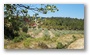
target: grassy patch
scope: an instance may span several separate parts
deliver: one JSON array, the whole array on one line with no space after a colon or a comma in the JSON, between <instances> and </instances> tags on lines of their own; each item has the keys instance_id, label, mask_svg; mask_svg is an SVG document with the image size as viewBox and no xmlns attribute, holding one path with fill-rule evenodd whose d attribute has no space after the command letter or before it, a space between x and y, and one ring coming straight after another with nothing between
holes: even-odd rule
<instances>
[{"instance_id":1,"label":"grassy patch","mask_svg":"<svg viewBox=\"0 0 90 55\"><path fill-rule=\"evenodd\" d=\"M27 38L32 37L24 32L22 32L21 31L20 36L15 37L13 40L13 42L19 42Z\"/></svg>"},{"instance_id":2,"label":"grassy patch","mask_svg":"<svg viewBox=\"0 0 90 55\"><path fill-rule=\"evenodd\" d=\"M24 40L24 43L23 43L26 48L30 48L29 47L31 44L31 38L28 38Z\"/></svg>"},{"instance_id":3,"label":"grassy patch","mask_svg":"<svg viewBox=\"0 0 90 55\"><path fill-rule=\"evenodd\" d=\"M43 36L44 40L50 40L50 35L48 31L49 30L45 30L43 33Z\"/></svg>"}]
</instances>

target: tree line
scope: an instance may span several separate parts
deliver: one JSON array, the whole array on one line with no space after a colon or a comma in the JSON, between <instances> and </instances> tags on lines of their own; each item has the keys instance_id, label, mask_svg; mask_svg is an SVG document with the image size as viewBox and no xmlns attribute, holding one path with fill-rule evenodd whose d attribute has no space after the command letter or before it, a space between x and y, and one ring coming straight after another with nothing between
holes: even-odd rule
<instances>
[{"instance_id":1,"label":"tree line","mask_svg":"<svg viewBox=\"0 0 90 55\"><path fill-rule=\"evenodd\" d=\"M67 17L50 17L48 18L43 18L43 25L40 26L43 28L53 29L64 30L84 30L84 19L73 18Z\"/></svg>"}]
</instances>

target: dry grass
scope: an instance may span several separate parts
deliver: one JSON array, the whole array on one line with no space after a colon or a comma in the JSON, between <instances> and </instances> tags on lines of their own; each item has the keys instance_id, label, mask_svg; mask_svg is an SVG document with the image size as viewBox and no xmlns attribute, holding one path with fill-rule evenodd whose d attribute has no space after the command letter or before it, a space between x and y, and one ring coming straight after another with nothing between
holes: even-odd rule
<instances>
[{"instance_id":1,"label":"dry grass","mask_svg":"<svg viewBox=\"0 0 90 55\"><path fill-rule=\"evenodd\" d=\"M30 41L29 39L30 42L27 42L26 40L26 44L27 43L31 44L26 46L28 47L25 46L25 42L24 40L20 42L14 43L10 43L10 41L5 40L4 43L5 41L5 46L4 44L5 49L47 49L47 48L50 49L56 49L58 41L59 42L60 42L64 45L62 46L67 46L64 48L71 49L80 49L84 47L79 47L77 46L83 46L84 44L84 43L81 44L81 41L83 42L84 40L78 40L79 39L83 38L84 39L84 35L79 33L80 34L66 34L62 35L59 37L55 37L55 36L51 31L47 31L50 33L50 37L52 37L48 40L44 40L43 33L45 31L41 31L38 35L35 36L35 38L30 38ZM32 32L28 32L29 35L32 35L34 33ZM73 36L75 36L76 40L74 40ZM11 44L7 44L7 42L9 43ZM36 37L37 37L37 38L36 39ZM74 41L75 41L75 42L74 43ZM46 48L44 48L44 47L45 47ZM79 44L80 44L80 45L79 45Z\"/></svg>"}]
</instances>

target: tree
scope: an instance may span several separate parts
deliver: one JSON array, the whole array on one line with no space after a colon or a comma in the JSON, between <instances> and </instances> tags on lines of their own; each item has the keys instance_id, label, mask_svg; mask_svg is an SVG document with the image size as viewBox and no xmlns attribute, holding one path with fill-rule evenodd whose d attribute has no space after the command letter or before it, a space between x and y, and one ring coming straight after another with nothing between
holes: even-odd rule
<instances>
[{"instance_id":1,"label":"tree","mask_svg":"<svg viewBox=\"0 0 90 55\"><path fill-rule=\"evenodd\" d=\"M22 24L19 18L20 18L21 15L23 21L23 18L26 18L27 17L28 18L29 17L30 18L30 15L28 14L28 12L30 10L33 11L34 14L35 15L35 17L40 14L38 13L47 14L48 12L53 12L54 13L55 11L58 11L57 7L55 5L50 5L50 4L41 4L39 6L41 6L41 7L35 7L32 5L31 4L4 4L4 19L6 20L4 21L4 28L5 30L4 31L5 38L13 39L15 37L19 35L18 32L19 32L19 29L21 26L26 26L26 25L21 25ZM30 23L33 19L30 20ZM11 32L12 34L10 34ZM36 18L35 18L36 19ZM9 33L9 34L8 33Z\"/></svg>"}]
</instances>

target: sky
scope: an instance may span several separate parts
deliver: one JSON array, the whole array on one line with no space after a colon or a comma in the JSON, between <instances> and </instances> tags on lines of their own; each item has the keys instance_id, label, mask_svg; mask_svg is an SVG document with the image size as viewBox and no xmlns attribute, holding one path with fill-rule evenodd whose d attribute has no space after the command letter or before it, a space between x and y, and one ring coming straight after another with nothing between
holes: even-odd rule
<instances>
[{"instance_id":1,"label":"sky","mask_svg":"<svg viewBox=\"0 0 90 55\"><path fill-rule=\"evenodd\" d=\"M44 17L53 17L51 16L56 17L68 17L75 18L84 19L84 4L55 4L53 4L57 6L56 7L60 10L58 11L57 11L54 13L49 12L46 14L39 13L39 16ZM33 13L32 11L31 11L28 12L32 17ZM36 7L40 7L39 3L37 6L36 4ZM34 4L34 6L35 6L35 5Z\"/></svg>"}]
</instances>

